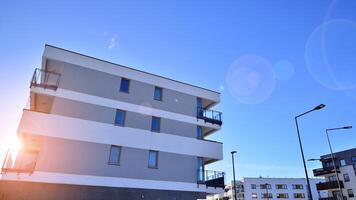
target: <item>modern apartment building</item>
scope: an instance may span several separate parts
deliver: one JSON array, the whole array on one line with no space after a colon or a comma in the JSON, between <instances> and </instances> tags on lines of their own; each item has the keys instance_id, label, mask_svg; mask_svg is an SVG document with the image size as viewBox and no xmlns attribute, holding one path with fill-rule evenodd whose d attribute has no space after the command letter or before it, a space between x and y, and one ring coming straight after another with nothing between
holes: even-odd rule
<instances>
[{"instance_id":1,"label":"modern apartment building","mask_svg":"<svg viewBox=\"0 0 356 200\"><path fill-rule=\"evenodd\" d=\"M222 123L221 112L211 110L212 107L220 102L220 93L127 67L49 45L46 45L42 58L42 66L34 72L30 85L29 105L24 110L18 129L18 137L22 142L22 149L17 152L8 151L2 167L2 175L0 183L0 200L37 199L83 200L106 199L135 200L139 199L166 200L177 200L204 199L206 194L223 192L224 182L224 172L206 171L206 165L223 159L222 143L205 139L220 130Z\"/></svg>"},{"instance_id":2,"label":"modern apartment building","mask_svg":"<svg viewBox=\"0 0 356 200\"><path fill-rule=\"evenodd\" d=\"M237 200L252 200L265 199L271 200L280 199L308 199L307 183L305 178L252 178L246 177L236 182L236 186ZM226 185L224 194L216 195L212 195L207 199L214 200L234 200L234 194L233 181ZM312 193L313 199L316 199L327 196L327 192L318 192L316 188L316 184L323 181L323 179L309 179L311 186Z\"/></svg>"},{"instance_id":3,"label":"modern apartment building","mask_svg":"<svg viewBox=\"0 0 356 200\"><path fill-rule=\"evenodd\" d=\"M340 191L340 187L341 188L343 199L350 200L356 199L355 195L356 191L356 148L338 152L333 154L336 167L333 162L330 154L324 155L319 158L322 164L322 168L316 169L313 170L314 176L321 177L325 178L326 182L317 184L317 189L320 191L328 191L328 197L320 200L326 200L341 199Z\"/></svg>"}]
</instances>

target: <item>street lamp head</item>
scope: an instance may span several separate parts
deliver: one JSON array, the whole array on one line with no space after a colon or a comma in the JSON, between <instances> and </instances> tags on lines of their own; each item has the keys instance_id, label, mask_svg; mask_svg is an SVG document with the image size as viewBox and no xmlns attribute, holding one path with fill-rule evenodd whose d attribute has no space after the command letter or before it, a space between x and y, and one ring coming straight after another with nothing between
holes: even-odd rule
<instances>
[{"instance_id":1,"label":"street lamp head","mask_svg":"<svg viewBox=\"0 0 356 200\"><path fill-rule=\"evenodd\" d=\"M320 161L322 159L308 159L308 161Z\"/></svg>"},{"instance_id":2,"label":"street lamp head","mask_svg":"<svg viewBox=\"0 0 356 200\"><path fill-rule=\"evenodd\" d=\"M231 151L231 154L233 154L237 153L237 151Z\"/></svg>"},{"instance_id":3,"label":"street lamp head","mask_svg":"<svg viewBox=\"0 0 356 200\"><path fill-rule=\"evenodd\" d=\"M325 107L325 105L323 104L321 104L317 106L313 109L315 110L319 110Z\"/></svg>"},{"instance_id":4,"label":"street lamp head","mask_svg":"<svg viewBox=\"0 0 356 200\"><path fill-rule=\"evenodd\" d=\"M346 126L344 127L342 128L344 129L352 129L352 126Z\"/></svg>"}]
</instances>

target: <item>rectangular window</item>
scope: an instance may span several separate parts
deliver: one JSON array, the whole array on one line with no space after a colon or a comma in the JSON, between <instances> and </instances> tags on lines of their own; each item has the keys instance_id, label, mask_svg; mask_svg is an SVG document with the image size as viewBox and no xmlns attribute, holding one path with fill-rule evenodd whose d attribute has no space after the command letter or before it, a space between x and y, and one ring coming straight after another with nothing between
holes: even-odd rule
<instances>
[{"instance_id":1,"label":"rectangular window","mask_svg":"<svg viewBox=\"0 0 356 200\"><path fill-rule=\"evenodd\" d=\"M285 184L276 184L276 189L287 189L287 185Z\"/></svg>"},{"instance_id":2,"label":"rectangular window","mask_svg":"<svg viewBox=\"0 0 356 200\"><path fill-rule=\"evenodd\" d=\"M337 177L334 175L330 176L328 178L329 181L337 181Z\"/></svg>"},{"instance_id":3,"label":"rectangular window","mask_svg":"<svg viewBox=\"0 0 356 200\"><path fill-rule=\"evenodd\" d=\"M160 132L160 119L161 118L152 116L151 125L151 131L158 132Z\"/></svg>"},{"instance_id":4,"label":"rectangular window","mask_svg":"<svg viewBox=\"0 0 356 200\"><path fill-rule=\"evenodd\" d=\"M251 189L256 189L256 184L251 184Z\"/></svg>"},{"instance_id":5,"label":"rectangular window","mask_svg":"<svg viewBox=\"0 0 356 200\"><path fill-rule=\"evenodd\" d=\"M345 166L346 164L346 162L343 158L342 160L341 158L340 163L341 166Z\"/></svg>"},{"instance_id":6,"label":"rectangular window","mask_svg":"<svg viewBox=\"0 0 356 200\"><path fill-rule=\"evenodd\" d=\"M111 144L110 153L108 164L117 165L121 164L120 163L121 149L121 147L120 146L112 145Z\"/></svg>"},{"instance_id":7,"label":"rectangular window","mask_svg":"<svg viewBox=\"0 0 356 200\"><path fill-rule=\"evenodd\" d=\"M198 97L197 100L197 116L202 117L203 117L204 113L203 112L203 105L202 98Z\"/></svg>"},{"instance_id":8,"label":"rectangular window","mask_svg":"<svg viewBox=\"0 0 356 200\"><path fill-rule=\"evenodd\" d=\"M154 100L161 101L162 101L162 95L163 89L159 87L155 87L154 92Z\"/></svg>"},{"instance_id":9,"label":"rectangular window","mask_svg":"<svg viewBox=\"0 0 356 200\"><path fill-rule=\"evenodd\" d=\"M203 182L204 180L204 167L203 158L199 157L197 159L197 164L198 178L198 182Z\"/></svg>"},{"instance_id":10,"label":"rectangular window","mask_svg":"<svg viewBox=\"0 0 356 200\"><path fill-rule=\"evenodd\" d=\"M326 168L330 168L334 167L333 162L329 161L330 162L325 162L324 164Z\"/></svg>"},{"instance_id":11,"label":"rectangular window","mask_svg":"<svg viewBox=\"0 0 356 200\"><path fill-rule=\"evenodd\" d=\"M267 189L271 189L271 185L269 184L260 184L260 189L266 189L267 186Z\"/></svg>"},{"instance_id":12,"label":"rectangular window","mask_svg":"<svg viewBox=\"0 0 356 200\"><path fill-rule=\"evenodd\" d=\"M120 91L121 92L129 93L130 80L125 78L121 78Z\"/></svg>"},{"instance_id":13,"label":"rectangular window","mask_svg":"<svg viewBox=\"0 0 356 200\"><path fill-rule=\"evenodd\" d=\"M257 199L258 197L257 198L257 193L252 193L251 196L253 199Z\"/></svg>"},{"instance_id":14,"label":"rectangular window","mask_svg":"<svg viewBox=\"0 0 356 200\"><path fill-rule=\"evenodd\" d=\"M115 120L115 125L124 126L125 122L125 118L126 112L122 110L117 109L116 111Z\"/></svg>"},{"instance_id":15,"label":"rectangular window","mask_svg":"<svg viewBox=\"0 0 356 200\"><path fill-rule=\"evenodd\" d=\"M289 198L288 193L277 193L277 198Z\"/></svg>"},{"instance_id":16,"label":"rectangular window","mask_svg":"<svg viewBox=\"0 0 356 200\"><path fill-rule=\"evenodd\" d=\"M356 162L356 156L352 156L352 159L351 157L352 162Z\"/></svg>"},{"instance_id":17,"label":"rectangular window","mask_svg":"<svg viewBox=\"0 0 356 200\"><path fill-rule=\"evenodd\" d=\"M149 150L148 163L148 167L151 168L158 168L158 151Z\"/></svg>"},{"instance_id":18,"label":"rectangular window","mask_svg":"<svg viewBox=\"0 0 356 200\"><path fill-rule=\"evenodd\" d=\"M203 139L203 130L202 126L197 126L197 139L201 139L199 140Z\"/></svg>"},{"instance_id":19,"label":"rectangular window","mask_svg":"<svg viewBox=\"0 0 356 200\"><path fill-rule=\"evenodd\" d=\"M303 185L301 184L293 184L292 187L293 185L293 189L303 189Z\"/></svg>"},{"instance_id":20,"label":"rectangular window","mask_svg":"<svg viewBox=\"0 0 356 200\"><path fill-rule=\"evenodd\" d=\"M294 198L305 198L305 194L303 193L295 193L293 194Z\"/></svg>"},{"instance_id":21,"label":"rectangular window","mask_svg":"<svg viewBox=\"0 0 356 200\"><path fill-rule=\"evenodd\" d=\"M348 174L343 174L344 180L346 182L350 182L350 179Z\"/></svg>"},{"instance_id":22,"label":"rectangular window","mask_svg":"<svg viewBox=\"0 0 356 200\"><path fill-rule=\"evenodd\" d=\"M347 189L348 197L352 197L350 198L354 197L353 190L351 189Z\"/></svg>"},{"instance_id":23,"label":"rectangular window","mask_svg":"<svg viewBox=\"0 0 356 200\"><path fill-rule=\"evenodd\" d=\"M273 199L272 193L262 193L262 198L266 199L265 198L271 199L272 197Z\"/></svg>"}]
</instances>

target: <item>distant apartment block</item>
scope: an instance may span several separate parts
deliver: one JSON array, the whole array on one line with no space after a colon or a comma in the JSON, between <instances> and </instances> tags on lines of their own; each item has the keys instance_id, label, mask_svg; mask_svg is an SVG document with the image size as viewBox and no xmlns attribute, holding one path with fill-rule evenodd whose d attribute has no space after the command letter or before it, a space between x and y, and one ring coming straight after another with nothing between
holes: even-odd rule
<instances>
[{"instance_id":1,"label":"distant apartment block","mask_svg":"<svg viewBox=\"0 0 356 200\"><path fill-rule=\"evenodd\" d=\"M301 199L307 200L308 198L307 184L306 179L302 178L251 178L247 177L235 182L236 186L237 200L262 200L291 199ZM234 194L233 181L226 185L224 193L219 195L211 195L206 199L211 200L234 200ZM316 184L323 181L323 179L309 179L310 181L312 193L313 198L316 199L327 196L327 193L323 192L317 192Z\"/></svg>"},{"instance_id":2,"label":"distant apartment block","mask_svg":"<svg viewBox=\"0 0 356 200\"><path fill-rule=\"evenodd\" d=\"M91 57L46 44L42 59L42 66L34 72L30 86L29 102L23 113L18 129L18 137L22 142L22 149L18 153L9 150L2 167L0 186L0 200L22 199L39 200L46 199L57 200L88 200L105 199L136 200L140 199L181 200L205 199L207 194L224 192L224 172L206 170L206 165L223 159L223 147L222 143L205 139L220 130L222 123L222 113L211 109L220 102L220 94L217 92Z\"/></svg>"},{"instance_id":3,"label":"distant apartment block","mask_svg":"<svg viewBox=\"0 0 356 200\"><path fill-rule=\"evenodd\" d=\"M317 189L320 191L328 191L328 197L319 200L330 200L337 199L341 196L339 186L341 187L343 199L348 200L352 200L356 199L355 195L356 191L356 148L338 152L333 154L336 167L334 165L330 154L324 155L319 158L322 164L322 168L316 169L313 170L314 176L323 177L325 178L326 182L317 184Z\"/></svg>"}]
</instances>

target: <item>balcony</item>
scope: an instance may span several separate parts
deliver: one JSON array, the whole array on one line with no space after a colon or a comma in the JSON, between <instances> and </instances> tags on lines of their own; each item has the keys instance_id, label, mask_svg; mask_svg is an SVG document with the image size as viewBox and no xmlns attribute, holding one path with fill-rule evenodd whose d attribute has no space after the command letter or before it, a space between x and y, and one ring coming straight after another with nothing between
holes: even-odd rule
<instances>
[{"instance_id":1,"label":"balcony","mask_svg":"<svg viewBox=\"0 0 356 200\"><path fill-rule=\"evenodd\" d=\"M211 124L216 124L220 126L222 125L222 113L218 111L207 109L199 108L198 106L197 111L197 117L198 119L202 119L206 122L213 123Z\"/></svg>"},{"instance_id":2,"label":"balcony","mask_svg":"<svg viewBox=\"0 0 356 200\"><path fill-rule=\"evenodd\" d=\"M339 200L339 198L335 197L322 197L324 198L319 198L319 200ZM345 196L342 197L344 198L342 199L347 200L347 197Z\"/></svg>"},{"instance_id":3,"label":"balcony","mask_svg":"<svg viewBox=\"0 0 356 200\"><path fill-rule=\"evenodd\" d=\"M326 167L322 168L314 169L313 172L314 176L320 176L332 173L335 173L335 168L333 167ZM337 171L338 174L340 172L338 167L336 167Z\"/></svg>"},{"instance_id":4,"label":"balcony","mask_svg":"<svg viewBox=\"0 0 356 200\"><path fill-rule=\"evenodd\" d=\"M225 172L214 171L210 170L198 170L197 182L205 184L207 187L211 187L218 188L216 187L223 188L225 187L224 181L225 177Z\"/></svg>"},{"instance_id":5,"label":"balcony","mask_svg":"<svg viewBox=\"0 0 356 200\"><path fill-rule=\"evenodd\" d=\"M36 150L30 150L25 150L18 151L12 150L8 150L5 157L1 170L1 174L5 174L9 172L12 173L25 173L32 174L35 169L36 164L38 156L38 151Z\"/></svg>"},{"instance_id":6,"label":"balcony","mask_svg":"<svg viewBox=\"0 0 356 200\"><path fill-rule=\"evenodd\" d=\"M46 89L58 90L56 89L58 88L61 75L62 74L53 71L49 71L41 69L35 69L31 82L30 87L40 87Z\"/></svg>"},{"instance_id":7,"label":"balcony","mask_svg":"<svg viewBox=\"0 0 356 200\"><path fill-rule=\"evenodd\" d=\"M339 188L338 182L336 181L330 181L328 182L321 182L316 184L317 190L322 190L337 189ZM341 189L342 188L344 187L344 186L342 181L339 181Z\"/></svg>"}]
</instances>

